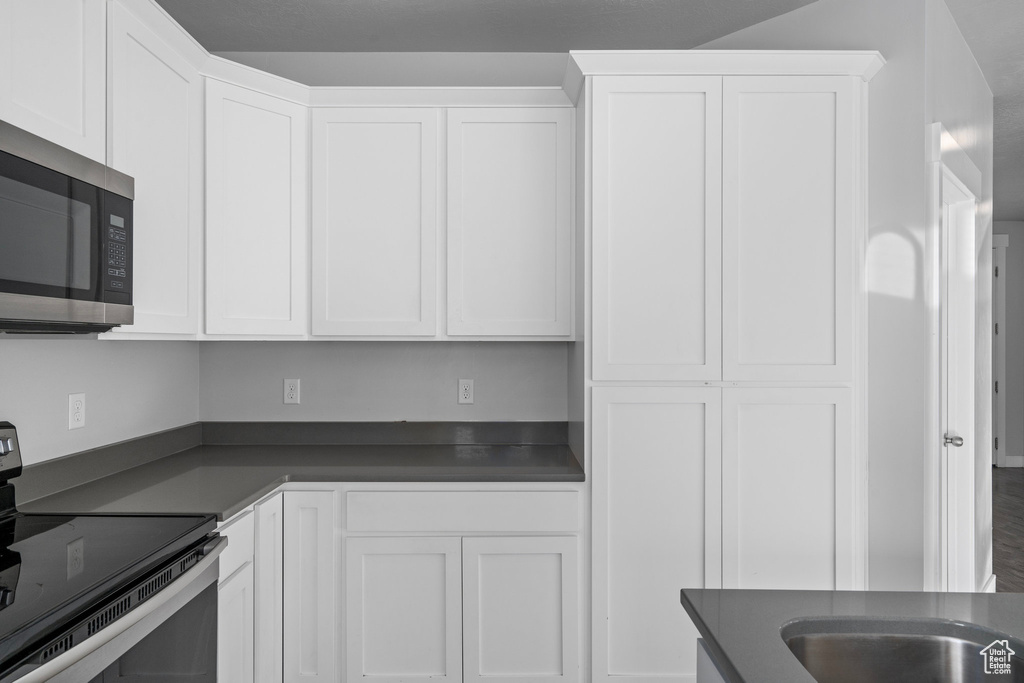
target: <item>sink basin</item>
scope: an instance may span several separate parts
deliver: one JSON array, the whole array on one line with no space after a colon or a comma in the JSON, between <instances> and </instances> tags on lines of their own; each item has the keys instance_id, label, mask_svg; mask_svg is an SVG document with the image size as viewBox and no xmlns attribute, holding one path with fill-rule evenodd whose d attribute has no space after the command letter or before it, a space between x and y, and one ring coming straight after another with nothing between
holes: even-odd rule
<instances>
[{"instance_id":1,"label":"sink basin","mask_svg":"<svg viewBox=\"0 0 1024 683\"><path fill-rule=\"evenodd\" d=\"M976 625L943 620L911 620L831 617L799 619L787 623L781 630L782 638L799 661L818 683L912 682L919 683L967 683L1024 682L1024 643Z\"/></svg>"}]
</instances>

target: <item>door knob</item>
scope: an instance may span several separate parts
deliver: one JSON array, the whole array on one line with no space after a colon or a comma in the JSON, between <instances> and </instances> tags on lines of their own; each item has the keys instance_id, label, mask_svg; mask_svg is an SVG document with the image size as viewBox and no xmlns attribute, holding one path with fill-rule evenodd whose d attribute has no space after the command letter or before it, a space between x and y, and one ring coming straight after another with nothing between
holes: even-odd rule
<instances>
[{"instance_id":1,"label":"door knob","mask_svg":"<svg viewBox=\"0 0 1024 683\"><path fill-rule=\"evenodd\" d=\"M963 438L960 436L951 436L947 433L944 437L944 445L947 446L951 445L955 447L961 447L964 442Z\"/></svg>"}]
</instances>

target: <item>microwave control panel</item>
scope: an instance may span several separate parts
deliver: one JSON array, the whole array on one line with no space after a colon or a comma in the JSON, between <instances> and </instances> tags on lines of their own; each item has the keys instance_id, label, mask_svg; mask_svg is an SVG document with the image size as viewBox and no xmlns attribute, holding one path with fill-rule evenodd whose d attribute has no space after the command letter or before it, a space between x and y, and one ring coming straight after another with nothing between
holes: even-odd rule
<instances>
[{"instance_id":1,"label":"microwave control panel","mask_svg":"<svg viewBox=\"0 0 1024 683\"><path fill-rule=\"evenodd\" d=\"M104 301L111 303L131 304L132 278L132 201L106 191L103 204L103 223L101 227L104 237L101 257L104 271Z\"/></svg>"}]
</instances>

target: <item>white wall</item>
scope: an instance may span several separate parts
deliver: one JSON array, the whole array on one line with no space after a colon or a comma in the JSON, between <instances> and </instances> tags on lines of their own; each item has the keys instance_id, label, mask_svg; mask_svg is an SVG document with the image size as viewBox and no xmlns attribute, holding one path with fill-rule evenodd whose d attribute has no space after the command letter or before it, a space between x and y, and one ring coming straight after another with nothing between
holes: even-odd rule
<instances>
[{"instance_id":1,"label":"white wall","mask_svg":"<svg viewBox=\"0 0 1024 683\"><path fill-rule=\"evenodd\" d=\"M869 241L868 264L869 310L869 530L870 588L878 590L918 590L923 587L923 474L926 401L929 310L925 300L924 247L928 198L925 126L940 115L983 174L989 218L991 199L991 95L950 17L941 0L822 0L707 44L711 49L878 49L888 62L869 84ZM979 320L991 315L983 253L979 253ZM983 234L986 229L984 217L979 223Z\"/></svg>"},{"instance_id":2,"label":"white wall","mask_svg":"<svg viewBox=\"0 0 1024 683\"><path fill-rule=\"evenodd\" d=\"M199 418L206 421L258 420L277 421L481 421L526 420L565 421L567 417L567 347L566 343L484 342L212 342L200 344ZM282 398L284 378L301 378L301 405L283 405ZM474 379L475 404L457 404L457 379Z\"/></svg>"},{"instance_id":3,"label":"white wall","mask_svg":"<svg viewBox=\"0 0 1024 683\"><path fill-rule=\"evenodd\" d=\"M1006 394L1006 407L1005 444L1000 445L1007 456L1024 456L1024 222L996 221L992 232L1010 236L1010 245L1006 251L1006 317L1004 334L1006 341L1006 379L999 389Z\"/></svg>"},{"instance_id":4,"label":"white wall","mask_svg":"<svg viewBox=\"0 0 1024 683\"><path fill-rule=\"evenodd\" d=\"M561 86L568 58L567 53L426 53L408 52L394 53L294 52L217 52L218 56L311 86L386 87L416 86L421 87L520 87Z\"/></svg>"},{"instance_id":5,"label":"white wall","mask_svg":"<svg viewBox=\"0 0 1024 683\"><path fill-rule=\"evenodd\" d=\"M194 422L198 415L197 407L199 346L189 342L158 342L118 341L72 338L23 339L0 337L0 420L12 422L17 428L25 464L33 464L57 457ZM68 393L86 393L86 427L68 431Z\"/></svg>"}]
</instances>

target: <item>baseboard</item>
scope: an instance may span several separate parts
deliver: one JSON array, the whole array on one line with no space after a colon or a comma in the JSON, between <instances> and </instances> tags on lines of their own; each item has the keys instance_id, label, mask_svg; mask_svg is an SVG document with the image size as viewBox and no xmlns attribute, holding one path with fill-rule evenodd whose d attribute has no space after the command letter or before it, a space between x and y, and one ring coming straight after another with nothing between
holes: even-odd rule
<instances>
[{"instance_id":1,"label":"baseboard","mask_svg":"<svg viewBox=\"0 0 1024 683\"><path fill-rule=\"evenodd\" d=\"M1006 456L1004 460L1002 467L1024 467L1024 455L1019 455L1015 456Z\"/></svg>"},{"instance_id":2,"label":"baseboard","mask_svg":"<svg viewBox=\"0 0 1024 683\"><path fill-rule=\"evenodd\" d=\"M981 592L986 593L996 593L996 574L991 574L988 579L983 586Z\"/></svg>"}]
</instances>

